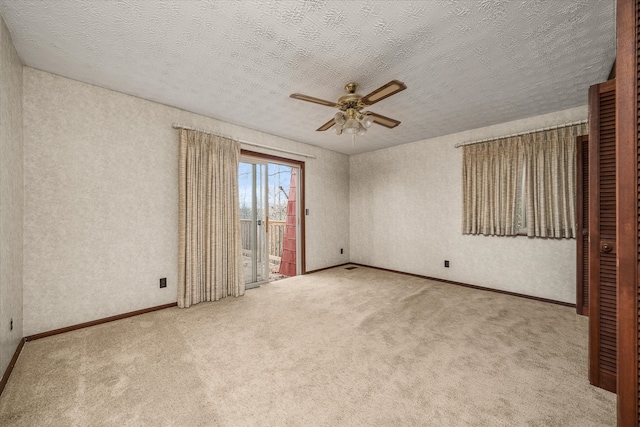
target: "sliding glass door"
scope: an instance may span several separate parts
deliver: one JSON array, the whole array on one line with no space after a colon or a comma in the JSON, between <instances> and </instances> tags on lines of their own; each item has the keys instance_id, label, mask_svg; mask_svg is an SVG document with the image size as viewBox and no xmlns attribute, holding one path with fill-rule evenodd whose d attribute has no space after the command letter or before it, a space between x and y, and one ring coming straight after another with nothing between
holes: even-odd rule
<instances>
[{"instance_id":1,"label":"sliding glass door","mask_svg":"<svg viewBox=\"0 0 640 427\"><path fill-rule=\"evenodd\" d=\"M276 162L258 157L242 156L239 166L239 194L242 247L243 274L246 288L258 286L261 282L272 281L301 274L301 202L301 183L302 169L299 165Z\"/></svg>"},{"instance_id":2,"label":"sliding glass door","mask_svg":"<svg viewBox=\"0 0 640 427\"><path fill-rule=\"evenodd\" d=\"M244 279L246 288L254 287L269 279L268 265L269 259L267 244L267 214L268 210L267 199L267 173L268 169L267 163L256 159L243 158L239 165L239 192L242 245L242 260Z\"/></svg>"},{"instance_id":3,"label":"sliding glass door","mask_svg":"<svg viewBox=\"0 0 640 427\"><path fill-rule=\"evenodd\" d=\"M269 183L268 187L269 219L268 240L270 280L275 280L299 274L300 258L300 251L298 247L300 228L299 186L300 168L290 164L268 162L268 175Z\"/></svg>"}]
</instances>

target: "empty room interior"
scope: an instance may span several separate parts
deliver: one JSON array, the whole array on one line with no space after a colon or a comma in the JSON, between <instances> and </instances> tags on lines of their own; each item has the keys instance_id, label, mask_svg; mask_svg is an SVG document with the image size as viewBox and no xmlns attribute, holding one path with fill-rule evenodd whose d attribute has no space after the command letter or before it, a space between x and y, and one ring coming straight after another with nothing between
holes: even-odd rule
<instances>
[{"instance_id":1,"label":"empty room interior","mask_svg":"<svg viewBox=\"0 0 640 427\"><path fill-rule=\"evenodd\" d=\"M0 0L0 426L240 426L244 425L605 426L640 426L638 241L640 4L639 0L283 1L34 1Z\"/></svg>"}]
</instances>

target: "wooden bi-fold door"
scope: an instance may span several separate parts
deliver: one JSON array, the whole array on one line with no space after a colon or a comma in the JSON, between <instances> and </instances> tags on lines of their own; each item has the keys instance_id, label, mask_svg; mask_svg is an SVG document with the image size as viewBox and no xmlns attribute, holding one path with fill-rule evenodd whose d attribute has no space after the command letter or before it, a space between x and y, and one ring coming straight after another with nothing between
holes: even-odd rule
<instances>
[{"instance_id":1,"label":"wooden bi-fold door","mask_svg":"<svg viewBox=\"0 0 640 427\"><path fill-rule=\"evenodd\" d=\"M616 392L617 361L616 304L616 280L617 276L616 259L616 191L615 85L615 79L593 86L589 90L589 224L588 228L589 240L589 379L592 384L610 391Z\"/></svg>"},{"instance_id":2,"label":"wooden bi-fold door","mask_svg":"<svg viewBox=\"0 0 640 427\"><path fill-rule=\"evenodd\" d=\"M588 196L589 188L588 184L589 170L588 162L589 158L588 144L589 142L588 135L584 135L576 137L576 156L577 160L576 169L576 197L577 235L576 241L577 245L576 294L576 310L578 314L588 316L589 310L589 276L588 272L589 262L588 258L589 254L588 248L589 242L588 230L589 220L589 200Z\"/></svg>"},{"instance_id":3,"label":"wooden bi-fold door","mask_svg":"<svg viewBox=\"0 0 640 427\"><path fill-rule=\"evenodd\" d=\"M618 402L618 427L638 427L640 423L640 368L639 364L640 344L640 294L639 275L640 253L639 239L640 229L640 83L640 0L617 0L617 21L616 100L617 204L618 253L617 257L618 271L617 301L618 315L618 382L617 386Z\"/></svg>"}]
</instances>

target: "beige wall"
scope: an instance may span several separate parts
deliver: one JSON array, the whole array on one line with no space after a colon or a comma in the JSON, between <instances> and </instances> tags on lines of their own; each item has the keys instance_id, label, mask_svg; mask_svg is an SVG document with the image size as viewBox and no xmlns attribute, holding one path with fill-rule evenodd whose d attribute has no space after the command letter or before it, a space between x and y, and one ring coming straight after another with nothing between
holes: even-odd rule
<instances>
[{"instance_id":1,"label":"beige wall","mask_svg":"<svg viewBox=\"0 0 640 427\"><path fill-rule=\"evenodd\" d=\"M23 334L22 318L23 304L23 199L24 194L23 175L22 95L22 66L4 22L0 16L0 376L4 373ZM11 319L13 319L13 330L9 330Z\"/></svg>"},{"instance_id":2,"label":"beige wall","mask_svg":"<svg viewBox=\"0 0 640 427\"><path fill-rule=\"evenodd\" d=\"M341 154L281 138L25 67L24 73L24 179L25 183L24 240L24 336L121 313L176 301L177 268L177 131L170 127L175 122L213 130L264 145L317 155L306 163L307 251L307 271L350 261L570 302L575 300L575 241L460 235L461 189L461 150L453 148L454 143L495 136L586 118L587 110L583 107L349 157ZM168 288L159 290L158 278L168 277ZM451 260L451 269L442 267L444 259ZM279 155L274 151L245 147L253 150Z\"/></svg>"},{"instance_id":3,"label":"beige wall","mask_svg":"<svg viewBox=\"0 0 640 427\"><path fill-rule=\"evenodd\" d=\"M311 211L307 219L307 271L342 263L349 260L349 160L345 155L273 136L152 102L24 67L25 242L24 259L24 334L28 335L135 310L176 301L178 201L178 133L170 126L174 122L208 129L256 143L316 155L306 163L306 207ZM169 287L159 290L158 279L167 276Z\"/></svg>"},{"instance_id":4,"label":"beige wall","mask_svg":"<svg viewBox=\"0 0 640 427\"><path fill-rule=\"evenodd\" d=\"M559 112L352 156L350 160L351 185L350 214L351 246L351 261L359 263L567 302L575 303L576 240L570 239L535 239L522 236L514 237L466 236L461 235L462 186L461 181L462 150L454 148L455 143L504 135L587 118L587 106ZM450 260L450 268L444 268L444 260Z\"/></svg>"}]
</instances>

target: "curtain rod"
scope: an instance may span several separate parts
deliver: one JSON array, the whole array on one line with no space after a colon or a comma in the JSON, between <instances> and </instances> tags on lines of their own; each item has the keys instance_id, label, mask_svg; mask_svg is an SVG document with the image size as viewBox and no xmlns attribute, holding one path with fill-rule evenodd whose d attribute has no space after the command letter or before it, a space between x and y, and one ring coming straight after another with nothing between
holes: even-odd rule
<instances>
[{"instance_id":1,"label":"curtain rod","mask_svg":"<svg viewBox=\"0 0 640 427\"><path fill-rule=\"evenodd\" d=\"M220 133L199 128L196 128L175 123L171 124L174 129L181 129L192 130L201 132L222 137L236 141L243 144L255 147L262 148L285 153L304 157L313 159L317 158L313 155L305 154L278 148L268 146L254 143L233 137Z\"/></svg>"},{"instance_id":2,"label":"curtain rod","mask_svg":"<svg viewBox=\"0 0 640 427\"><path fill-rule=\"evenodd\" d=\"M573 122L552 126L538 129L530 131L528 131L497 137L488 138L464 143L459 143L455 144L454 148L459 148L468 145L472 145L480 143L492 141L502 139L530 134L549 130L562 128L576 125L585 124L589 121L585 120L582 120L580 121Z\"/></svg>"}]
</instances>

